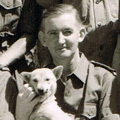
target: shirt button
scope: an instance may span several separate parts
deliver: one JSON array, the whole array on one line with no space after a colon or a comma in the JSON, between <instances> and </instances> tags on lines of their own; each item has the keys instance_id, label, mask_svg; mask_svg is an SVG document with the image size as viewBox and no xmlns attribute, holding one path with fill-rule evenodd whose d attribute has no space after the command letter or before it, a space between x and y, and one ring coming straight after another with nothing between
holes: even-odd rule
<instances>
[{"instance_id":1,"label":"shirt button","mask_svg":"<svg viewBox=\"0 0 120 120\"><path fill-rule=\"evenodd\" d=\"M3 37L4 37L4 33L0 33L0 36Z\"/></svg>"},{"instance_id":2,"label":"shirt button","mask_svg":"<svg viewBox=\"0 0 120 120\"><path fill-rule=\"evenodd\" d=\"M16 28L17 27L12 27L12 30L15 30Z\"/></svg>"},{"instance_id":3,"label":"shirt button","mask_svg":"<svg viewBox=\"0 0 120 120\"><path fill-rule=\"evenodd\" d=\"M117 74L114 70L113 72L113 75L116 76L117 76Z\"/></svg>"},{"instance_id":4,"label":"shirt button","mask_svg":"<svg viewBox=\"0 0 120 120\"><path fill-rule=\"evenodd\" d=\"M69 90L65 92L66 97L67 96L70 96L71 94L71 92Z\"/></svg>"},{"instance_id":5,"label":"shirt button","mask_svg":"<svg viewBox=\"0 0 120 120\"><path fill-rule=\"evenodd\" d=\"M4 26L4 30L7 31L9 30L9 27L8 26Z\"/></svg>"},{"instance_id":6,"label":"shirt button","mask_svg":"<svg viewBox=\"0 0 120 120\"><path fill-rule=\"evenodd\" d=\"M10 6L10 2L8 0L6 4L8 8Z\"/></svg>"},{"instance_id":7,"label":"shirt button","mask_svg":"<svg viewBox=\"0 0 120 120\"><path fill-rule=\"evenodd\" d=\"M7 47L7 41L5 41L0 45L3 47Z\"/></svg>"},{"instance_id":8,"label":"shirt button","mask_svg":"<svg viewBox=\"0 0 120 120\"><path fill-rule=\"evenodd\" d=\"M89 114L91 116L93 116L94 115L93 111L90 111Z\"/></svg>"},{"instance_id":9,"label":"shirt button","mask_svg":"<svg viewBox=\"0 0 120 120\"><path fill-rule=\"evenodd\" d=\"M102 25L101 22L98 22L98 27L100 27Z\"/></svg>"}]
</instances>

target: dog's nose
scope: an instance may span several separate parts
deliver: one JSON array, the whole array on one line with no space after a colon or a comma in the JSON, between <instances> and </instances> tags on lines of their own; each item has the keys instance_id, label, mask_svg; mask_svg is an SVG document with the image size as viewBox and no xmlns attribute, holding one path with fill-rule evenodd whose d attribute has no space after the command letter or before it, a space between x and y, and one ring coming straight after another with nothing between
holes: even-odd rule
<instances>
[{"instance_id":1,"label":"dog's nose","mask_svg":"<svg viewBox=\"0 0 120 120\"><path fill-rule=\"evenodd\" d=\"M42 89L38 89L39 94L43 95L44 94L44 90Z\"/></svg>"}]
</instances>

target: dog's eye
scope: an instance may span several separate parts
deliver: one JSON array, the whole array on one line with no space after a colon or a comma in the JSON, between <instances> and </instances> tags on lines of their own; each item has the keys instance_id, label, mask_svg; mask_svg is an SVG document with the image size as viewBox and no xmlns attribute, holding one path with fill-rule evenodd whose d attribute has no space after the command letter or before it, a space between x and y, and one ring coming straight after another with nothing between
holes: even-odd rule
<instances>
[{"instance_id":1,"label":"dog's eye","mask_svg":"<svg viewBox=\"0 0 120 120\"><path fill-rule=\"evenodd\" d=\"M37 79L33 79L34 82L37 82Z\"/></svg>"},{"instance_id":2,"label":"dog's eye","mask_svg":"<svg viewBox=\"0 0 120 120\"><path fill-rule=\"evenodd\" d=\"M46 77L46 81L49 81L51 79L47 78Z\"/></svg>"}]
</instances>

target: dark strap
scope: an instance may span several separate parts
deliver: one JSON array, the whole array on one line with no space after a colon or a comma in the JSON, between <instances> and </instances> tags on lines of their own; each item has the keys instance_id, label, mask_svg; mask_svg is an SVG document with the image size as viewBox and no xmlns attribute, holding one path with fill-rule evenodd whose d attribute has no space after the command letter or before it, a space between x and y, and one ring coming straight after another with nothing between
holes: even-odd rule
<instances>
[{"instance_id":1,"label":"dark strap","mask_svg":"<svg viewBox=\"0 0 120 120\"><path fill-rule=\"evenodd\" d=\"M115 76L117 76L116 70L104 64L97 62L93 61L89 61L96 66L99 66L107 70L113 74Z\"/></svg>"}]
</instances>

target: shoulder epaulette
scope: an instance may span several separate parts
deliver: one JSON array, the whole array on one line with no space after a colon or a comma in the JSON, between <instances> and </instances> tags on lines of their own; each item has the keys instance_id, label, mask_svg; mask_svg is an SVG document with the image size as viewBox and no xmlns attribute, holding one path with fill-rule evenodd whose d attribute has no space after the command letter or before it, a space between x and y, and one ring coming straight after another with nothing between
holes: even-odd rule
<instances>
[{"instance_id":1,"label":"shoulder epaulette","mask_svg":"<svg viewBox=\"0 0 120 120\"><path fill-rule=\"evenodd\" d=\"M96 66L99 66L107 70L113 74L115 76L117 76L116 70L104 64L97 62L93 61L89 61Z\"/></svg>"}]
</instances>

